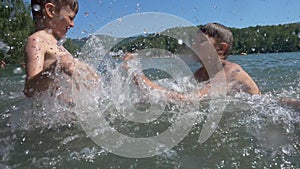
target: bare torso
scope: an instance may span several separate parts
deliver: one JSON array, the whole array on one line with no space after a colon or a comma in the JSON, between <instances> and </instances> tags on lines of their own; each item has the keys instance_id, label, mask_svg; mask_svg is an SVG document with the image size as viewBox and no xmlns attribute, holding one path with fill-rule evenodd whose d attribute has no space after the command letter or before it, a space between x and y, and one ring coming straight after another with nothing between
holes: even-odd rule
<instances>
[{"instance_id":1,"label":"bare torso","mask_svg":"<svg viewBox=\"0 0 300 169\"><path fill-rule=\"evenodd\" d=\"M235 91L240 92L240 91L251 94L260 94L260 91L257 85L254 81L249 75L249 74L244 71L241 67L240 65L228 61L224 61L223 63L224 67L224 70L228 86L227 87L232 90Z\"/></svg>"},{"instance_id":2,"label":"bare torso","mask_svg":"<svg viewBox=\"0 0 300 169\"><path fill-rule=\"evenodd\" d=\"M28 39L26 49L26 71L27 75L25 84L24 93L26 96L30 97L45 90L59 88L58 84L54 83L55 74L61 73L64 78L65 82L71 83L69 79L75 80L79 81L90 80L98 81L99 79L96 73L86 64L76 59L62 46L57 45L57 40L50 34L43 30L35 33L31 35ZM81 71L85 71L87 75L83 77L77 76L79 75L73 76L76 72L77 66Z\"/></svg>"},{"instance_id":3,"label":"bare torso","mask_svg":"<svg viewBox=\"0 0 300 169\"><path fill-rule=\"evenodd\" d=\"M226 88L228 93L239 92L243 92L251 94L260 94L260 91L258 87L252 78L242 69L240 65L224 60L223 62L222 60L223 68L224 72L220 72L216 74L213 78L217 80L218 78L221 79L220 77L225 75L226 84ZM204 67L203 67L194 73L196 79L201 82L202 81L206 81L210 79L207 72Z\"/></svg>"}]
</instances>

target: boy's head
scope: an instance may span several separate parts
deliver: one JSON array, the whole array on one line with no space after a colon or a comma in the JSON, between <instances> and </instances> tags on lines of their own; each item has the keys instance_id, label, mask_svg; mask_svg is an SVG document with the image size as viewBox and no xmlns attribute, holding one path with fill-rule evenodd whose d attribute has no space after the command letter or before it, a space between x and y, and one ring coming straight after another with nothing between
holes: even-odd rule
<instances>
[{"instance_id":1,"label":"boy's head","mask_svg":"<svg viewBox=\"0 0 300 169\"><path fill-rule=\"evenodd\" d=\"M79 6L78 4L78 0L31 0L31 1L32 12L33 18L37 24L38 23L44 20L46 15L45 12L46 14L46 4L51 3L53 4L55 12L59 12L63 7L68 7L77 14Z\"/></svg>"},{"instance_id":2,"label":"boy's head","mask_svg":"<svg viewBox=\"0 0 300 169\"><path fill-rule=\"evenodd\" d=\"M222 52L224 52L223 54L225 58L227 58L231 51L233 42L233 38L232 33L229 28L228 28L221 24L217 23L209 23L200 28L200 30L210 38L212 38L215 40L215 44L214 44L217 51L219 53L218 49L219 50Z\"/></svg>"}]
</instances>

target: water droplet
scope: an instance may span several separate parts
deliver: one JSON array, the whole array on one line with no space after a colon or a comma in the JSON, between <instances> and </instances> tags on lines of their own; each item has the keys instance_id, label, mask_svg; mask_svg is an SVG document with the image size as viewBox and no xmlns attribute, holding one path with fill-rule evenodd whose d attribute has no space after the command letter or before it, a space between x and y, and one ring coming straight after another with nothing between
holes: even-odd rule
<instances>
[{"instance_id":1,"label":"water droplet","mask_svg":"<svg viewBox=\"0 0 300 169\"><path fill-rule=\"evenodd\" d=\"M33 10L37 12L41 10L41 9L40 5L36 4L34 5L33 6Z\"/></svg>"},{"instance_id":2,"label":"water droplet","mask_svg":"<svg viewBox=\"0 0 300 169\"><path fill-rule=\"evenodd\" d=\"M291 155L293 151L294 150L292 145L289 144L282 147L282 152L287 155Z\"/></svg>"},{"instance_id":3,"label":"water droplet","mask_svg":"<svg viewBox=\"0 0 300 169\"><path fill-rule=\"evenodd\" d=\"M144 29L143 33L146 34L148 33L147 29Z\"/></svg>"},{"instance_id":4,"label":"water droplet","mask_svg":"<svg viewBox=\"0 0 300 169\"><path fill-rule=\"evenodd\" d=\"M140 4L138 2L136 5L136 12L139 12L140 10Z\"/></svg>"},{"instance_id":5,"label":"water droplet","mask_svg":"<svg viewBox=\"0 0 300 169\"><path fill-rule=\"evenodd\" d=\"M51 30L50 28L48 31L49 34L52 34L53 32L52 28Z\"/></svg>"},{"instance_id":6,"label":"water droplet","mask_svg":"<svg viewBox=\"0 0 300 169\"><path fill-rule=\"evenodd\" d=\"M63 37L57 42L57 46L61 46L66 42L67 38L65 35L64 37Z\"/></svg>"},{"instance_id":7,"label":"water droplet","mask_svg":"<svg viewBox=\"0 0 300 169\"><path fill-rule=\"evenodd\" d=\"M250 155L247 148L245 149L243 149L243 154L242 154L245 158L245 156L249 156Z\"/></svg>"},{"instance_id":8,"label":"water droplet","mask_svg":"<svg viewBox=\"0 0 300 169\"><path fill-rule=\"evenodd\" d=\"M122 18L118 18L117 20L118 22L122 22Z\"/></svg>"},{"instance_id":9,"label":"water droplet","mask_svg":"<svg viewBox=\"0 0 300 169\"><path fill-rule=\"evenodd\" d=\"M88 17L90 15L88 14L90 13L86 12L84 13L85 17Z\"/></svg>"},{"instance_id":10,"label":"water droplet","mask_svg":"<svg viewBox=\"0 0 300 169\"><path fill-rule=\"evenodd\" d=\"M181 39L179 39L178 42L179 45L182 45L183 44L183 40Z\"/></svg>"},{"instance_id":11,"label":"water droplet","mask_svg":"<svg viewBox=\"0 0 300 169\"><path fill-rule=\"evenodd\" d=\"M223 160L219 163L218 167L219 166L218 168L224 168L225 166L225 161Z\"/></svg>"},{"instance_id":12,"label":"water droplet","mask_svg":"<svg viewBox=\"0 0 300 169\"><path fill-rule=\"evenodd\" d=\"M13 72L15 74L21 74L22 72L22 71L21 67L18 67L14 69Z\"/></svg>"},{"instance_id":13,"label":"water droplet","mask_svg":"<svg viewBox=\"0 0 300 169\"><path fill-rule=\"evenodd\" d=\"M10 49L10 47L5 43L1 41L0 42L0 51L5 52L3 53L7 53Z\"/></svg>"}]
</instances>

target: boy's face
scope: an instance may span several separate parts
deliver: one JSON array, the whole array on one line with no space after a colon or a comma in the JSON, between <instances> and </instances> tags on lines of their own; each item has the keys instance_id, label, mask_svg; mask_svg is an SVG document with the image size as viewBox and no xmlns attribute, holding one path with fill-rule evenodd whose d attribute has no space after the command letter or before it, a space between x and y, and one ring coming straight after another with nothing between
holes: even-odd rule
<instances>
[{"instance_id":1,"label":"boy's face","mask_svg":"<svg viewBox=\"0 0 300 169\"><path fill-rule=\"evenodd\" d=\"M204 60L207 60L207 57L216 51L215 45L216 43L215 39L203 33L197 33L195 37L195 43L191 46L194 51L197 55L197 58L194 58L193 60L202 64L203 59Z\"/></svg>"},{"instance_id":2,"label":"boy's face","mask_svg":"<svg viewBox=\"0 0 300 169\"><path fill-rule=\"evenodd\" d=\"M69 6L64 6L66 7L62 7L60 11L55 13L54 16L51 21L52 25L52 27L53 35L58 39L62 38L67 32L70 28L74 27L74 19L76 15L76 13L72 10L71 10Z\"/></svg>"}]
</instances>

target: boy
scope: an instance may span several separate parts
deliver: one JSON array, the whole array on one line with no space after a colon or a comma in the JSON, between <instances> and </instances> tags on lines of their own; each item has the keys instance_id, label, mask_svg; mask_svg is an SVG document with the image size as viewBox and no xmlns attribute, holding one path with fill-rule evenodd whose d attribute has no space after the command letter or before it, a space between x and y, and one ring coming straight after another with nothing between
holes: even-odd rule
<instances>
[{"instance_id":1,"label":"boy","mask_svg":"<svg viewBox=\"0 0 300 169\"><path fill-rule=\"evenodd\" d=\"M261 93L258 87L251 77L242 69L240 65L230 62L226 60L230 53L232 47L233 39L231 31L223 25L216 23L209 23L204 25L197 34L195 43L192 45L192 49L197 50L201 53L206 50L211 46L215 48L218 58L213 58L210 56L200 56L202 57L196 60L202 63L203 62L213 62L220 58L222 69L215 67L209 69L214 73L209 75L207 69L205 65L198 70L194 73L195 79L199 81L206 81L205 86L197 91L196 94L199 98L203 98L211 94L211 88L212 83L217 84L224 84L226 89L227 93L244 92L252 95ZM156 89L162 91L166 93L168 98L175 99L185 100L189 100L188 95L183 95L176 92L171 91L160 86L156 84L149 80L146 76L142 75L141 77L134 76L135 80L141 87L146 85L152 89ZM125 62L132 59L133 55L127 54L124 59ZM199 39L203 39L203 33L204 33L206 41L201 40ZM225 79L221 78L225 76Z\"/></svg>"},{"instance_id":2,"label":"boy","mask_svg":"<svg viewBox=\"0 0 300 169\"><path fill-rule=\"evenodd\" d=\"M62 91L61 98L66 99L65 97L69 97L67 93L72 89L72 85L76 83L76 87L79 91L80 89L81 82L90 81L83 84L90 89L91 85L90 82L97 83L99 79L97 75L88 65L73 58L73 56L62 46L58 44L58 40L64 37L68 30L74 26L74 19L78 11L78 0L31 0L32 12L35 23L35 32L27 38L26 51L25 50L26 58L25 62L26 66L26 77L24 93L27 97L30 97L38 95L44 91L56 92L60 89L59 82L60 81L55 75L60 74L66 85L69 85L69 91ZM85 76L80 76L78 72L79 70L85 72Z\"/></svg>"},{"instance_id":3,"label":"boy","mask_svg":"<svg viewBox=\"0 0 300 169\"><path fill-rule=\"evenodd\" d=\"M241 66L235 63L228 61L227 59L230 54L232 48L233 38L231 31L223 25L216 23L209 23L200 28L202 33L204 33L209 42L215 49L223 67L220 71L215 73L212 78L208 76L208 72L204 66L202 67L194 73L196 79L200 81L205 81L209 80L213 82L218 82L218 77L223 75L222 74L224 70L226 84L226 88L228 93L240 92L244 92L253 95L261 93L257 85L251 77L243 70ZM208 93L207 89L210 90L210 86L209 84L202 89L198 91L198 95L200 96Z\"/></svg>"}]
</instances>

